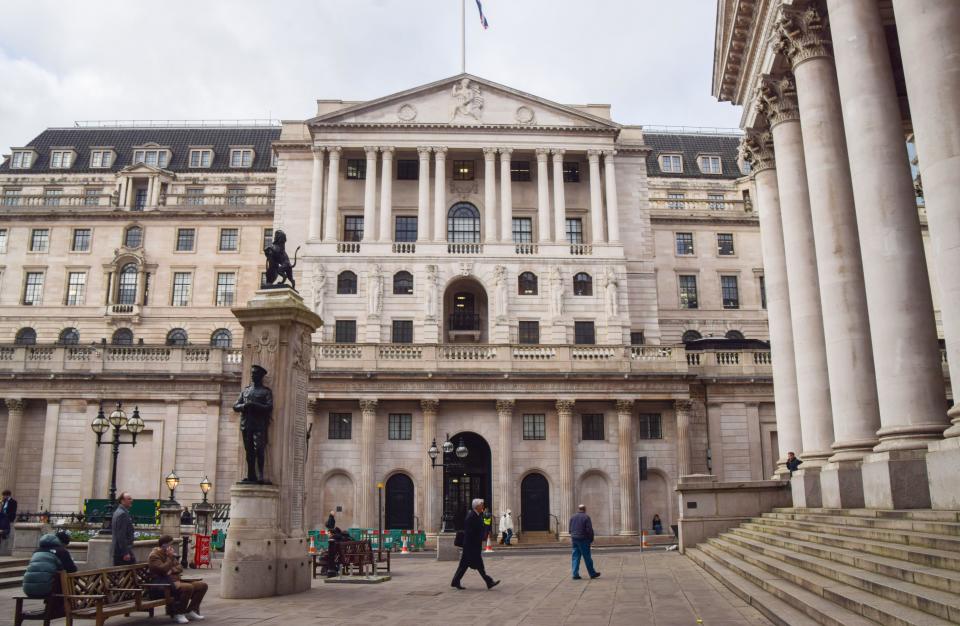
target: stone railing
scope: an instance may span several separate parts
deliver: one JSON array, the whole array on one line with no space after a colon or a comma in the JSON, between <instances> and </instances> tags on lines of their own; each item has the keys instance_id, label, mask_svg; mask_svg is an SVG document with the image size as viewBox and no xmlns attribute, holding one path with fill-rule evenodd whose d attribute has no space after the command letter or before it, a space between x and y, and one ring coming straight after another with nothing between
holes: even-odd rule
<instances>
[{"instance_id":1,"label":"stone railing","mask_svg":"<svg viewBox=\"0 0 960 626\"><path fill-rule=\"evenodd\" d=\"M257 206L273 206L276 196L269 194L247 194L239 195L206 193L201 195L179 194L169 194L161 195L160 204L169 207L214 206L242 206L246 205Z\"/></svg>"},{"instance_id":2,"label":"stone railing","mask_svg":"<svg viewBox=\"0 0 960 626\"><path fill-rule=\"evenodd\" d=\"M569 244L570 250L570 254L573 256L579 256L592 255L593 251L593 246L590 244Z\"/></svg>"},{"instance_id":3,"label":"stone railing","mask_svg":"<svg viewBox=\"0 0 960 626\"><path fill-rule=\"evenodd\" d=\"M652 214L668 214L672 216L687 215L718 217L756 217L751 203L746 203L741 200L712 200L700 198L679 198L651 197L649 200Z\"/></svg>"},{"instance_id":4,"label":"stone railing","mask_svg":"<svg viewBox=\"0 0 960 626\"><path fill-rule=\"evenodd\" d=\"M149 345L121 346L108 345L34 345L30 346L0 346L0 372L48 372L121 373L133 371L139 372L172 374L183 373L197 373L216 374L224 372L240 372L241 350L198 346L185 346L181 347Z\"/></svg>"},{"instance_id":5,"label":"stone railing","mask_svg":"<svg viewBox=\"0 0 960 626\"><path fill-rule=\"evenodd\" d=\"M515 245L516 254L521 255L531 255L538 254L539 248L537 244L531 243L520 243Z\"/></svg>"},{"instance_id":6,"label":"stone railing","mask_svg":"<svg viewBox=\"0 0 960 626\"><path fill-rule=\"evenodd\" d=\"M342 254L345 253L352 254L356 254L360 252L361 248L361 244L358 242L337 242L337 252Z\"/></svg>"},{"instance_id":7,"label":"stone railing","mask_svg":"<svg viewBox=\"0 0 960 626\"><path fill-rule=\"evenodd\" d=\"M478 255L483 253L484 244L480 243L472 243L456 242L447 244L447 250L448 254L459 255Z\"/></svg>"},{"instance_id":8,"label":"stone railing","mask_svg":"<svg viewBox=\"0 0 960 626\"><path fill-rule=\"evenodd\" d=\"M396 242L392 244L392 249L393 253L402 254L414 254L416 251L416 243L412 242Z\"/></svg>"},{"instance_id":9,"label":"stone railing","mask_svg":"<svg viewBox=\"0 0 960 626\"><path fill-rule=\"evenodd\" d=\"M747 376L751 375L770 376L772 372L772 359L769 350L710 350L706 351L694 351L686 352L685 357L691 372L709 376Z\"/></svg>"},{"instance_id":10,"label":"stone railing","mask_svg":"<svg viewBox=\"0 0 960 626\"><path fill-rule=\"evenodd\" d=\"M115 205L115 198L110 194L101 193L97 194L85 194L17 195L4 197L4 207L79 207L83 206L94 207L100 206L107 207Z\"/></svg>"}]
</instances>

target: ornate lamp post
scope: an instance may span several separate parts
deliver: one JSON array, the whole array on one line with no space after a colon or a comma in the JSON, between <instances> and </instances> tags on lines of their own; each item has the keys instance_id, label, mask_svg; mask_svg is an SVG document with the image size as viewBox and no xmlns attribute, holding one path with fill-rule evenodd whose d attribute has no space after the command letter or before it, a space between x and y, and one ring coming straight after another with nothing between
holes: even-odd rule
<instances>
[{"instance_id":1,"label":"ornate lamp post","mask_svg":"<svg viewBox=\"0 0 960 626\"><path fill-rule=\"evenodd\" d=\"M171 504L179 506L175 499L175 490L181 481L173 469L165 478L165 482L170 492L170 497L166 504L169 505Z\"/></svg>"},{"instance_id":2,"label":"ornate lamp post","mask_svg":"<svg viewBox=\"0 0 960 626\"><path fill-rule=\"evenodd\" d=\"M209 529L210 517L215 507L208 502L208 494L213 485L205 475L200 484L200 488L203 495L202 502L194 506L196 533L200 535L210 535Z\"/></svg>"},{"instance_id":3,"label":"ornate lamp post","mask_svg":"<svg viewBox=\"0 0 960 626\"><path fill-rule=\"evenodd\" d=\"M463 459L467 457L469 452L461 437L456 447L451 440L448 433L446 439L442 445L443 460L438 464L437 459L440 454L440 449L438 449L435 438L427 452L431 460L431 465L433 469L442 468L448 468L455 469L463 467ZM447 496L442 498L443 503L442 524L441 532L448 532L454 530L449 526L453 519L453 513L449 509Z\"/></svg>"},{"instance_id":4,"label":"ornate lamp post","mask_svg":"<svg viewBox=\"0 0 960 626\"><path fill-rule=\"evenodd\" d=\"M118 401L116 407L107 418L104 413L103 404L100 404L98 413L91 424L91 429L97 434L97 446L110 443L112 450L112 460L109 499L102 528L100 534L110 534L111 519L116 502L116 480L117 468L120 445L136 445L137 436L144 428L144 423L136 406L129 420L122 408L122 403ZM113 439L109 442L103 441L103 434L113 427ZM128 441L120 441L121 433L124 429L132 434L132 439Z\"/></svg>"}]
</instances>

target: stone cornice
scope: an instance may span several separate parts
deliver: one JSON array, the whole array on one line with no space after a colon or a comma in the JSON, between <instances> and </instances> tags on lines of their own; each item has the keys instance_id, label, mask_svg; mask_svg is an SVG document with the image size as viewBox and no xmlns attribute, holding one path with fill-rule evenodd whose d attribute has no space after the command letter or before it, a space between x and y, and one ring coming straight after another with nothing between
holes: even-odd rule
<instances>
[{"instance_id":1,"label":"stone cornice","mask_svg":"<svg viewBox=\"0 0 960 626\"><path fill-rule=\"evenodd\" d=\"M721 101L732 101L735 97L738 85L741 81L747 56L751 33L755 23L759 0L727 0L721 4L724 15L717 17L724 20L723 24L718 23L716 36L713 84L713 94Z\"/></svg>"},{"instance_id":2,"label":"stone cornice","mask_svg":"<svg viewBox=\"0 0 960 626\"><path fill-rule=\"evenodd\" d=\"M810 59L826 57L832 57L832 45L828 22L825 10L812 1L805 9L798 9L782 7L771 36L771 45L774 51L785 56L793 68Z\"/></svg>"},{"instance_id":3,"label":"stone cornice","mask_svg":"<svg viewBox=\"0 0 960 626\"><path fill-rule=\"evenodd\" d=\"M747 163L749 163L754 174L770 169L775 169L776 165L772 136L770 130L750 130L742 140L739 149L741 158Z\"/></svg>"},{"instance_id":4,"label":"stone cornice","mask_svg":"<svg viewBox=\"0 0 960 626\"><path fill-rule=\"evenodd\" d=\"M538 132L557 131L582 133L619 134L619 128L590 127L586 126L534 125L498 124L482 124L428 123L393 123L371 122L347 122L325 123L320 122L312 125L316 133L326 129L349 128L360 128L406 130L420 130L433 129L482 132L492 130L506 130L517 131L529 134Z\"/></svg>"},{"instance_id":5,"label":"stone cornice","mask_svg":"<svg viewBox=\"0 0 960 626\"><path fill-rule=\"evenodd\" d=\"M255 211L240 212L236 211L149 211L132 213L127 211L93 211L87 212L60 208L56 211L4 212L5 220L16 220L75 221L79 219L93 221L106 221L115 222L122 220L141 222L147 222L171 220L224 219L256 220L273 217L273 206L265 206Z\"/></svg>"}]
</instances>

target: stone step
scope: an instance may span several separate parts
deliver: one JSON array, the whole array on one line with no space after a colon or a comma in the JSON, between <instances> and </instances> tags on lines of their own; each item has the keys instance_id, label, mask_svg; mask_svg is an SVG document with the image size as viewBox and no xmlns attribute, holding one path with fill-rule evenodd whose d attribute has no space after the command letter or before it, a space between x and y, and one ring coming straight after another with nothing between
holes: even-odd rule
<instances>
[{"instance_id":1,"label":"stone step","mask_svg":"<svg viewBox=\"0 0 960 626\"><path fill-rule=\"evenodd\" d=\"M802 508L775 508L772 512L783 513L805 513L849 517L885 518L890 519L907 519L919 521L948 522L960 523L960 511L946 511L926 509L892 510L864 509Z\"/></svg>"},{"instance_id":2,"label":"stone step","mask_svg":"<svg viewBox=\"0 0 960 626\"><path fill-rule=\"evenodd\" d=\"M856 567L778 547L738 534L728 533L721 536L723 540L737 545L742 548L790 565L799 567L823 577L854 587L943 619L960 621L960 596L949 592L933 589L880 574L863 570Z\"/></svg>"},{"instance_id":3,"label":"stone step","mask_svg":"<svg viewBox=\"0 0 960 626\"><path fill-rule=\"evenodd\" d=\"M954 537L960 537L960 523L891 518L843 516L815 513L772 512L764 514L762 517L815 523L893 530L912 533L922 533L944 535Z\"/></svg>"},{"instance_id":4,"label":"stone step","mask_svg":"<svg viewBox=\"0 0 960 626\"><path fill-rule=\"evenodd\" d=\"M734 574L757 586L794 609L802 612L807 618L825 626L874 626L874 622L780 577L773 576L766 571L708 543L698 545L696 548L723 565Z\"/></svg>"},{"instance_id":5,"label":"stone step","mask_svg":"<svg viewBox=\"0 0 960 626\"><path fill-rule=\"evenodd\" d=\"M14 577L10 577L0 578L0 589L17 588L21 587L22 583L22 576L16 576Z\"/></svg>"},{"instance_id":6,"label":"stone step","mask_svg":"<svg viewBox=\"0 0 960 626\"><path fill-rule=\"evenodd\" d=\"M889 626L947 626L951 622L827 577L741 546L720 537L708 539L708 545L733 557L756 567L767 574L786 581L801 588L810 593L865 618Z\"/></svg>"},{"instance_id":7,"label":"stone step","mask_svg":"<svg viewBox=\"0 0 960 626\"><path fill-rule=\"evenodd\" d=\"M960 558L960 536L954 537L930 533L920 533L849 526L842 524L842 520L837 524L815 523L767 517L760 517L753 520L760 523L803 530L832 534L840 536L871 540L894 544L899 544L954 552Z\"/></svg>"}]
</instances>

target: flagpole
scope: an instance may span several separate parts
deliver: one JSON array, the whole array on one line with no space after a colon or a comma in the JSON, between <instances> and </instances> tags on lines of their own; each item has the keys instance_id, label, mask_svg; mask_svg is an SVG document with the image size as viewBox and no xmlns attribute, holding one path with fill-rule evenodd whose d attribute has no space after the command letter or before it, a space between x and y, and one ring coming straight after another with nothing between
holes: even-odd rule
<instances>
[{"instance_id":1,"label":"flagpole","mask_svg":"<svg viewBox=\"0 0 960 626\"><path fill-rule=\"evenodd\" d=\"M466 0L462 0L461 5L461 73L465 73L466 69L465 34L465 4Z\"/></svg>"}]
</instances>

